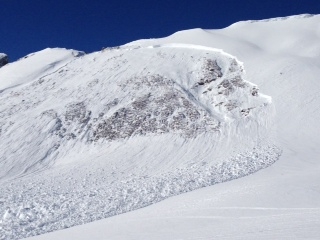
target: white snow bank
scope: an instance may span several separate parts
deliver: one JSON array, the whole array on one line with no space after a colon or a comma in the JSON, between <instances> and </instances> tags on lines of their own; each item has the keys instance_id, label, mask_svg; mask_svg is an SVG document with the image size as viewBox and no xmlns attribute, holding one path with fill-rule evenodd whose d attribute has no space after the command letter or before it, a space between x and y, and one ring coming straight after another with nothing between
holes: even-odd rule
<instances>
[{"instance_id":1,"label":"white snow bank","mask_svg":"<svg viewBox=\"0 0 320 240\"><path fill-rule=\"evenodd\" d=\"M218 30L205 30L200 28L176 32L170 36L158 39L148 39L135 41L125 45L131 45L144 46L170 44L175 43L200 45L213 48L220 48L236 57L242 61L249 56L254 57L262 56L266 51L270 54L278 55L285 54L289 57L293 55L301 57L316 57L320 55L320 45L318 44L320 37L319 30L320 15L301 15L282 18L276 18L270 21L266 20L260 21L244 21L238 22L226 28Z\"/></svg>"},{"instance_id":2,"label":"white snow bank","mask_svg":"<svg viewBox=\"0 0 320 240\"><path fill-rule=\"evenodd\" d=\"M260 22L267 22L278 21L291 20L298 19L311 18L317 16L317 14L299 14L301 15L296 15L283 17L269 18L271 19L256 20L240 21L241 22L247 22L251 23Z\"/></svg>"},{"instance_id":3,"label":"white snow bank","mask_svg":"<svg viewBox=\"0 0 320 240\"><path fill-rule=\"evenodd\" d=\"M146 48L181 48L197 50L210 51L217 53L221 53L220 54L229 58L233 58L237 60L239 64L243 65L241 64L235 56L232 56L232 55L225 52L221 49L213 48L200 45L191 44L175 43L171 43L169 44L165 44L153 45Z\"/></svg>"}]
</instances>

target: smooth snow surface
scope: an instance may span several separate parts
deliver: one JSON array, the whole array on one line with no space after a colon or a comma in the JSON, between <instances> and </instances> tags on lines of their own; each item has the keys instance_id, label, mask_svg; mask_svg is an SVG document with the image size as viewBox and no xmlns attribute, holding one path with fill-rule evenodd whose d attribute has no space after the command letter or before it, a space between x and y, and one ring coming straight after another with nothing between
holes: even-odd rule
<instances>
[{"instance_id":1,"label":"smooth snow surface","mask_svg":"<svg viewBox=\"0 0 320 240\"><path fill-rule=\"evenodd\" d=\"M179 32L166 38L136 41L127 45L80 57L59 71L45 77L28 81L25 85L3 91L0 95L2 124L1 149L5 150L1 156L1 211L0 236L4 239L15 239L81 224L118 214L123 214L87 224L31 238L40 239L320 239L320 167L319 156L320 84L318 80L320 75L320 16L303 15L266 21L240 22L220 30L207 30L197 29ZM127 212L160 201L164 201L136 211ZM172 196L210 185L215 185L176 196Z\"/></svg>"},{"instance_id":2,"label":"smooth snow surface","mask_svg":"<svg viewBox=\"0 0 320 240\"><path fill-rule=\"evenodd\" d=\"M41 51L34 53L28 55L21 59L16 62L9 64L4 68L0 68L0 92L8 88L13 87L30 82L50 74L65 66L69 62L75 58L84 54L84 53L73 50L59 49L60 48L52 49L48 48Z\"/></svg>"}]
</instances>

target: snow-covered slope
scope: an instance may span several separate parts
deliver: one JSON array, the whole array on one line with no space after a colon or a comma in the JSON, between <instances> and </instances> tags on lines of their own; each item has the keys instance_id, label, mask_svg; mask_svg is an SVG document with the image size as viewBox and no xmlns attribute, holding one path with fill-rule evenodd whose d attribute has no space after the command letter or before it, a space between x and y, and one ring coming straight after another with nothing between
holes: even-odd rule
<instances>
[{"instance_id":1,"label":"snow-covered slope","mask_svg":"<svg viewBox=\"0 0 320 240\"><path fill-rule=\"evenodd\" d=\"M127 47L113 48L79 57L48 73L46 67L35 65L34 74L23 82L17 80L9 82L12 87L3 89L0 98L2 150L0 176L3 183L1 190L3 197L0 209L3 213L1 222L3 238L20 238L88 222L143 207L180 193L245 176L268 166L276 161L281 151L273 144L272 139L267 133L272 120L273 108L270 98L260 93L257 86L245 80L243 64L234 57L214 48L179 43L166 45L151 45L147 47ZM14 72L29 64L28 58L10 65ZM51 50L47 49L47 53L39 52L32 55L34 59L50 59Z\"/></svg>"},{"instance_id":2,"label":"snow-covered slope","mask_svg":"<svg viewBox=\"0 0 320 240\"><path fill-rule=\"evenodd\" d=\"M212 142L222 137L247 138L245 145L264 137L262 130L268 126L268 114L272 113L270 98L260 94L257 87L243 79L243 66L234 57L212 49L199 47L192 45L182 45L176 44L134 49L135 48L112 49L82 57L71 62L55 71L45 75L42 67L38 77L19 86L2 92L1 117L1 134L6 140L1 142L3 151L0 177L6 178L22 176L52 164L62 162L61 158L69 158L68 154L74 152L75 147L81 148L104 145L105 140L111 142L123 139L131 139L135 136L157 136L161 134L175 134L184 138L194 138L201 134L213 134ZM34 59L43 59L43 52L32 55ZM23 60L15 64L28 66L29 62ZM51 53L47 53L46 58L50 58ZM240 134L244 130L249 134ZM14 69L14 64L10 67Z\"/></svg>"},{"instance_id":3,"label":"snow-covered slope","mask_svg":"<svg viewBox=\"0 0 320 240\"><path fill-rule=\"evenodd\" d=\"M319 49L320 35L320 15L301 15L260 21L249 21L236 23L227 28L219 30L205 30L197 29L179 32L163 39L145 40L132 43L130 45L168 44L173 43L194 44L210 47L220 48L244 62L248 79L259 85L260 89L271 97L275 108L275 126L274 131L278 144L283 151L279 161L268 168L250 176L171 198L149 207L93 223L37 237L32 239L67 239L73 237L80 239L271 239L320 239L320 220L319 215L320 203L319 178L320 164L319 138L320 104L320 53Z\"/></svg>"},{"instance_id":4,"label":"snow-covered slope","mask_svg":"<svg viewBox=\"0 0 320 240\"><path fill-rule=\"evenodd\" d=\"M0 69L0 92L8 88L13 87L30 82L50 74L56 71L60 68L64 66L75 58L80 56L85 53L73 50L59 49L60 48L52 49L48 48L38 52L30 54L21 59L17 61L7 65Z\"/></svg>"},{"instance_id":5,"label":"snow-covered slope","mask_svg":"<svg viewBox=\"0 0 320 240\"><path fill-rule=\"evenodd\" d=\"M88 222L143 207L177 194L229 180L233 181L171 198L153 206L104 220L34 238L39 239L101 239L190 239L199 238L254 239L317 238L320 234L318 230L319 218L319 149L319 94L319 24L320 16L303 15L269 21L241 22L220 30L205 30L197 29L179 32L164 39L140 40L115 49L109 49L81 57L50 75L34 79L14 88L3 91L0 96L2 118L1 149L6 149L1 156L2 196L0 208L2 215L0 233L3 238L20 238ZM280 161L265 170L239 180L233 180L271 165L278 159L282 150ZM260 93L257 86L251 83L256 83L270 98Z\"/></svg>"}]
</instances>

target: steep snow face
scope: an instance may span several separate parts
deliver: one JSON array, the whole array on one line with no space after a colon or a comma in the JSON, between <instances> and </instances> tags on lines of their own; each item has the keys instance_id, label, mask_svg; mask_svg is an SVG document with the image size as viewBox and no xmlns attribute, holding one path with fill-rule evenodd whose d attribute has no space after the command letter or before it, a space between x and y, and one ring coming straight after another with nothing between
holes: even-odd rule
<instances>
[{"instance_id":1,"label":"steep snow face","mask_svg":"<svg viewBox=\"0 0 320 240\"><path fill-rule=\"evenodd\" d=\"M0 68L7 64L8 64L9 60L7 55L3 53L0 53Z\"/></svg>"},{"instance_id":2,"label":"steep snow face","mask_svg":"<svg viewBox=\"0 0 320 240\"><path fill-rule=\"evenodd\" d=\"M244 66L236 58L217 49L198 45L174 43L170 44L154 44L146 46L124 46L117 48L108 48L100 52L78 57L79 52L60 50L44 50L10 65L8 70L0 73L0 79L7 78L0 94L0 132L1 136L0 177L3 183L0 190L3 194L0 209L2 215L0 236L7 239L26 237L99 219L143 207L177 194L245 176L271 165L278 159L281 151L272 144L268 131L273 114L271 98L260 93L256 85L245 80ZM27 78L9 77L20 69L26 71ZM40 61L42 64L34 64L32 72L27 71L32 61ZM50 67L43 65L44 61L39 59L48 59ZM57 52L60 58L65 60L58 61Z\"/></svg>"},{"instance_id":3,"label":"steep snow face","mask_svg":"<svg viewBox=\"0 0 320 240\"><path fill-rule=\"evenodd\" d=\"M18 61L10 64L5 67L0 69L0 92L8 88L16 86L30 82L47 75L52 73L65 65L72 60L84 54L85 53L73 50L61 49L57 48L53 49L48 48L41 51L27 55Z\"/></svg>"},{"instance_id":4,"label":"steep snow face","mask_svg":"<svg viewBox=\"0 0 320 240\"><path fill-rule=\"evenodd\" d=\"M259 93L257 86L243 80L243 66L233 57L213 49L201 48L191 45L181 45L177 44L134 49L130 48L107 50L89 55L72 62L47 75L47 67L36 67L36 74L42 76L17 88L4 91L1 96L1 136L7 140L1 142L1 146L4 151L0 158L3 162L0 177L8 177L27 173L49 163L70 151L70 144L109 141L124 139L139 135L174 133L187 137L195 137L202 133L212 132L218 135L229 135L230 127L236 126L240 132L239 124L250 126L260 114L260 123L264 128L267 123L266 115L270 110L270 99ZM45 58L49 59L51 52L46 54L42 52L29 57L34 61ZM255 130L251 130L254 134L247 135L255 141L254 135L259 133ZM9 82L17 84L18 80ZM74 53L67 52L67 56Z\"/></svg>"}]
</instances>

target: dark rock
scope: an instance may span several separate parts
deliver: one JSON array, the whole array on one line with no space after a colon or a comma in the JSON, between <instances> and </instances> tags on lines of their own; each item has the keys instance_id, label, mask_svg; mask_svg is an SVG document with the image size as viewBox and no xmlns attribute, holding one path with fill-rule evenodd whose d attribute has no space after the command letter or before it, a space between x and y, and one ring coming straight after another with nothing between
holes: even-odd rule
<instances>
[{"instance_id":1,"label":"dark rock","mask_svg":"<svg viewBox=\"0 0 320 240\"><path fill-rule=\"evenodd\" d=\"M251 90L252 97L253 96L258 96L258 93L259 89L258 88L254 86Z\"/></svg>"},{"instance_id":2,"label":"dark rock","mask_svg":"<svg viewBox=\"0 0 320 240\"><path fill-rule=\"evenodd\" d=\"M0 53L0 68L9 63L9 59L7 55L2 53Z\"/></svg>"},{"instance_id":3,"label":"dark rock","mask_svg":"<svg viewBox=\"0 0 320 240\"><path fill-rule=\"evenodd\" d=\"M207 84L223 76L220 66L219 66L216 61L209 59L205 59L205 60L202 67L202 72L203 76L202 77L199 81L196 86L203 85Z\"/></svg>"}]
</instances>

